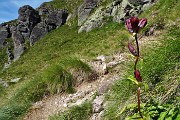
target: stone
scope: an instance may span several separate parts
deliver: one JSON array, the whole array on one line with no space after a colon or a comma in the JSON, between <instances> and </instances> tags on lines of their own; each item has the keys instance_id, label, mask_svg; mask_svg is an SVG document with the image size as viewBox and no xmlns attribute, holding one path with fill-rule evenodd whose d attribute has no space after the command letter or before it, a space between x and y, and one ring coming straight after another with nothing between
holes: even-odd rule
<instances>
[{"instance_id":1,"label":"stone","mask_svg":"<svg viewBox=\"0 0 180 120\"><path fill-rule=\"evenodd\" d=\"M17 32L18 30L25 39L29 39L31 30L28 28L28 26L23 23L19 23L16 29L17 29Z\"/></svg>"},{"instance_id":2,"label":"stone","mask_svg":"<svg viewBox=\"0 0 180 120\"><path fill-rule=\"evenodd\" d=\"M95 28L103 26L105 21L104 21L103 17L104 18L103 16L105 16L104 13L105 15L105 11L103 11L104 8L103 7L99 7L92 16L88 18L80 28L78 31L78 33L82 33L80 32L84 31L88 32L92 30L92 29L96 29Z\"/></svg>"},{"instance_id":3,"label":"stone","mask_svg":"<svg viewBox=\"0 0 180 120\"><path fill-rule=\"evenodd\" d=\"M130 4L137 5L142 4L142 0L128 0Z\"/></svg>"},{"instance_id":4,"label":"stone","mask_svg":"<svg viewBox=\"0 0 180 120\"><path fill-rule=\"evenodd\" d=\"M85 5L85 3L80 6L78 10L78 24L80 27L78 31L78 33L84 32L82 31L88 32L98 27L100 27L106 24L106 20L108 17L112 17L114 22L118 22L119 23L123 22L128 18L133 16L137 16L144 11L144 10L149 8L153 4L154 0L116 0L106 6L102 6L97 9L91 16L89 16L91 11L92 11L92 8L88 7L83 12L83 5Z\"/></svg>"},{"instance_id":5,"label":"stone","mask_svg":"<svg viewBox=\"0 0 180 120\"><path fill-rule=\"evenodd\" d=\"M91 120L98 120L97 117L98 117L98 113L96 113L92 115Z\"/></svg>"},{"instance_id":6,"label":"stone","mask_svg":"<svg viewBox=\"0 0 180 120\"><path fill-rule=\"evenodd\" d=\"M20 82L18 81L22 78L14 78L16 79L11 79L10 81L11 83L15 83Z\"/></svg>"},{"instance_id":7,"label":"stone","mask_svg":"<svg viewBox=\"0 0 180 120\"><path fill-rule=\"evenodd\" d=\"M102 105L103 105L104 96L96 96L96 99L94 99L93 104L93 112L96 113L100 113L103 109Z\"/></svg>"},{"instance_id":8,"label":"stone","mask_svg":"<svg viewBox=\"0 0 180 120\"><path fill-rule=\"evenodd\" d=\"M4 45L5 44L5 40L10 37L10 29L8 25L4 24L0 24L0 47L1 49Z\"/></svg>"},{"instance_id":9,"label":"stone","mask_svg":"<svg viewBox=\"0 0 180 120\"><path fill-rule=\"evenodd\" d=\"M25 24L30 30L31 31L35 25L41 21L40 18L39 13L38 15L38 11L37 11L30 6L29 5L25 5L21 7L20 7L18 11L19 16L18 17L19 22Z\"/></svg>"},{"instance_id":10,"label":"stone","mask_svg":"<svg viewBox=\"0 0 180 120\"><path fill-rule=\"evenodd\" d=\"M47 5L45 1L44 3L43 3L36 9L39 13L39 14L41 17L42 19L42 16L45 16L52 12L54 8L53 7L52 5L48 4ZM43 18L44 20L44 17Z\"/></svg>"},{"instance_id":11,"label":"stone","mask_svg":"<svg viewBox=\"0 0 180 120\"><path fill-rule=\"evenodd\" d=\"M23 24L19 24L17 27L17 29L18 31L27 33L28 31L28 27Z\"/></svg>"},{"instance_id":12,"label":"stone","mask_svg":"<svg viewBox=\"0 0 180 120\"><path fill-rule=\"evenodd\" d=\"M98 92L101 96L102 95L107 92L111 85L112 85L112 81L109 80L107 81L100 86L98 90Z\"/></svg>"},{"instance_id":13,"label":"stone","mask_svg":"<svg viewBox=\"0 0 180 120\"><path fill-rule=\"evenodd\" d=\"M114 67L120 63L119 61L112 61L108 63L107 64L108 69L109 68L113 68Z\"/></svg>"},{"instance_id":14,"label":"stone","mask_svg":"<svg viewBox=\"0 0 180 120\"><path fill-rule=\"evenodd\" d=\"M4 45L4 43L8 36L8 32L6 31L4 31L0 30L0 47L1 49Z\"/></svg>"},{"instance_id":15,"label":"stone","mask_svg":"<svg viewBox=\"0 0 180 120\"><path fill-rule=\"evenodd\" d=\"M30 35L32 30L36 25L37 24L41 21L41 19L39 15L38 11L35 10L35 9L28 5L23 5L25 6L20 7L18 11L19 17L18 15L18 20L19 22L17 26L17 29L25 39L29 39Z\"/></svg>"},{"instance_id":16,"label":"stone","mask_svg":"<svg viewBox=\"0 0 180 120\"><path fill-rule=\"evenodd\" d=\"M4 87L9 87L9 86L8 82L1 79L0 80L0 84Z\"/></svg>"},{"instance_id":17,"label":"stone","mask_svg":"<svg viewBox=\"0 0 180 120\"><path fill-rule=\"evenodd\" d=\"M117 11L112 14L114 14L113 19L114 22L118 22L119 23L125 20L127 16L128 17L133 15L130 14L130 10L131 10L135 7L133 5L128 2L130 1L125 0L121 0L123 1L119 4L115 6L113 6L113 9L116 9L112 11Z\"/></svg>"},{"instance_id":18,"label":"stone","mask_svg":"<svg viewBox=\"0 0 180 120\"><path fill-rule=\"evenodd\" d=\"M92 10L96 7L98 0L84 0L84 2L78 9L78 26L81 26L83 23L89 16Z\"/></svg>"},{"instance_id":19,"label":"stone","mask_svg":"<svg viewBox=\"0 0 180 120\"><path fill-rule=\"evenodd\" d=\"M99 60L103 62L105 62L106 58L104 55L101 55L97 57L97 60Z\"/></svg>"},{"instance_id":20,"label":"stone","mask_svg":"<svg viewBox=\"0 0 180 120\"><path fill-rule=\"evenodd\" d=\"M8 63L10 63L14 58L14 56L12 50L9 48L8 47L6 51L8 58Z\"/></svg>"},{"instance_id":21,"label":"stone","mask_svg":"<svg viewBox=\"0 0 180 120\"><path fill-rule=\"evenodd\" d=\"M43 23L45 22L41 22L37 24L33 29L30 36L30 44L31 46L37 41L41 38L48 33L48 28L47 24Z\"/></svg>"},{"instance_id":22,"label":"stone","mask_svg":"<svg viewBox=\"0 0 180 120\"><path fill-rule=\"evenodd\" d=\"M64 102L63 107L67 107L69 106L65 103Z\"/></svg>"},{"instance_id":23,"label":"stone","mask_svg":"<svg viewBox=\"0 0 180 120\"><path fill-rule=\"evenodd\" d=\"M25 49L24 44L25 41L22 35L19 31L13 31L12 36L13 41L14 45L14 60L15 62L18 58L19 60L19 58L23 53Z\"/></svg>"},{"instance_id":24,"label":"stone","mask_svg":"<svg viewBox=\"0 0 180 120\"><path fill-rule=\"evenodd\" d=\"M147 3L143 5L142 10L144 11L150 8L153 4L154 3Z\"/></svg>"},{"instance_id":25,"label":"stone","mask_svg":"<svg viewBox=\"0 0 180 120\"><path fill-rule=\"evenodd\" d=\"M67 16L68 18L68 14L67 10L56 10L58 11L54 11L48 15L46 22L47 24L52 26L56 28L58 26L64 25L66 22Z\"/></svg>"}]
</instances>

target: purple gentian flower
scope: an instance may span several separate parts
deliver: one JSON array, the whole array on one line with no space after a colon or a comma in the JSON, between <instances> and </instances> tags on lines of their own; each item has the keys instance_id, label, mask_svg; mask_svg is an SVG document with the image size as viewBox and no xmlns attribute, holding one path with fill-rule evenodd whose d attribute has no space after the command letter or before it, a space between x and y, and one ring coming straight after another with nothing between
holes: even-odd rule
<instances>
[{"instance_id":1,"label":"purple gentian flower","mask_svg":"<svg viewBox=\"0 0 180 120\"><path fill-rule=\"evenodd\" d=\"M126 23L126 26L129 31L129 32L134 33L138 33L141 29L145 27L147 23L147 19L145 18L139 19L136 17L132 17L128 19L127 19L125 23Z\"/></svg>"}]
</instances>

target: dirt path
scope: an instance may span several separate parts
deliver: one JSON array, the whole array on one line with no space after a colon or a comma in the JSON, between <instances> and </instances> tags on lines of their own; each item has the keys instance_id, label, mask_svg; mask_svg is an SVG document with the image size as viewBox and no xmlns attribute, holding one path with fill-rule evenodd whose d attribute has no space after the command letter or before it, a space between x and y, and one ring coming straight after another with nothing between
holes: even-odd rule
<instances>
[{"instance_id":1,"label":"dirt path","mask_svg":"<svg viewBox=\"0 0 180 120\"><path fill-rule=\"evenodd\" d=\"M97 92L101 95L103 95L108 89L113 82L119 79L120 79L121 74L120 76L120 74L119 71L114 72L109 72L108 74L104 75L103 75L96 80L95 81L82 83L81 85L76 88L77 92L73 94L61 94L55 95L45 98L41 101L39 101L33 104L26 116L22 119L25 120L48 120L48 117L58 113L65 110L74 105L79 105L86 101L87 100L91 100L95 93ZM107 63L108 68L109 67L113 67L119 64L127 59L127 54L123 53L120 54L120 53L110 57L112 58L113 56L113 60ZM93 66L96 70L98 69L99 70L102 68L98 68L96 67L101 67L96 65L98 64L99 66L99 61L95 61L93 62L89 62L90 66Z\"/></svg>"}]
</instances>

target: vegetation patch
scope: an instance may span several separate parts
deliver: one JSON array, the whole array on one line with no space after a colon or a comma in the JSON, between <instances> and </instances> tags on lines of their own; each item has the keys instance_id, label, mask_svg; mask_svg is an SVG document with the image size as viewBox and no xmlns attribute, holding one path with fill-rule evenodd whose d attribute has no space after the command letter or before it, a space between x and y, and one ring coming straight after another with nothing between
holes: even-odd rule
<instances>
[{"instance_id":1,"label":"vegetation patch","mask_svg":"<svg viewBox=\"0 0 180 120\"><path fill-rule=\"evenodd\" d=\"M56 114L58 115L51 116L50 115L49 120L87 120L91 117L92 111L92 103L88 102L83 103L82 105L78 106L74 106L70 108L71 109L65 111L62 113Z\"/></svg>"},{"instance_id":2,"label":"vegetation patch","mask_svg":"<svg viewBox=\"0 0 180 120\"><path fill-rule=\"evenodd\" d=\"M159 47L152 48L143 52L143 62L144 60L142 67L140 64L137 66L141 66L141 72L143 77L143 81L147 83L149 87L149 91L145 91L145 89L143 89L141 97L142 97L142 103L141 111L142 109L143 118L138 114L137 103L131 105L130 103L134 102L135 97L130 97L137 92L132 92L138 88L131 83L129 85L129 81L126 78L117 82L110 93L106 96L108 102L109 100L111 105L110 105L105 113L105 119L128 119L126 120L133 119L159 119L157 120L166 119L179 119L180 114L179 107L179 90L178 92L179 86L179 82L180 78L178 74L180 71L179 66L180 61L179 57L180 53L179 46L180 44L179 39L180 31L179 27L173 26L167 29L167 33L163 35L164 37L160 40L161 44ZM133 71L128 71L127 78Z\"/></svg>"},{"instance_id":3,"label":"vegetation patch","mask_svg":"<svg viewBox=\"0 0 180 120\"><path fill-rule=\"evenodd\" d=\"M73 79L73 74L77 74L75 73L70 73L69 70L73 68L74 69L81 70L88 74L92 72L92 71L88 65L79 60L74 58L70 58L68 59L66 58L58 63L54 64L53 65L48 67L41 75L34 77L34 79L25 81L22 81L21 86L19 86L16 90L14 95L7 101L6 102L0 110L0 119L2 119L6 116L9 116L9 120L18 118L21 115L25 113L32 104L33 103L40 100L45 96L64 92L74 92L74 87L76 83L76 79L74 77ZM16 107L18 107L17 108L16 112L13 112ZM6 95L6 91L3 95L4 96ZM21 109L18 108L20 107Z\"/></svg>"}]
</instances>

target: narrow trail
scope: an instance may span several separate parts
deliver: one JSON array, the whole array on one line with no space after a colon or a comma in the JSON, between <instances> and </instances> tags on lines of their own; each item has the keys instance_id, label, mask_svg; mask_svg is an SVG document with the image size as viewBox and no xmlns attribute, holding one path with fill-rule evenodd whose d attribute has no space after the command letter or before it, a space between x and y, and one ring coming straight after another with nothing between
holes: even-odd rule
<instances>
[{"instance_id":1,"label":"narrow trail","mask_svg":"<svg viewBox=\"0 0 180 120\"><path fill-rule=\"evenodd\" d=\"M98 94L103 95L109 89L110 85L114 83L114 81L119 80L121 76L118 70L115 72L109 72L108 74L102 75L96 80L89 82L85 82L80 85L77 87L76 88L76 93L70 94L65 93L61 94L53 95L54 96L49 96L46 98L42 98L44 99L33 104L26 116L22 119L25 120L48 120L48 117L63 111L68 109L70 107L75 105L79 105L86 101L87 100L92 100L92 99L96 92L98 92ZM113 67L119 64L127 59L127 54L125 53L121 53L113 56L113 61L111 61L108 63L107 64L108 67ZM97 67L102 67L103 66L99 66L99 61L92 61L87 64L90 64L95 70L100 69L98 70L102 69Z\"/></svg>"}]
</instances>

